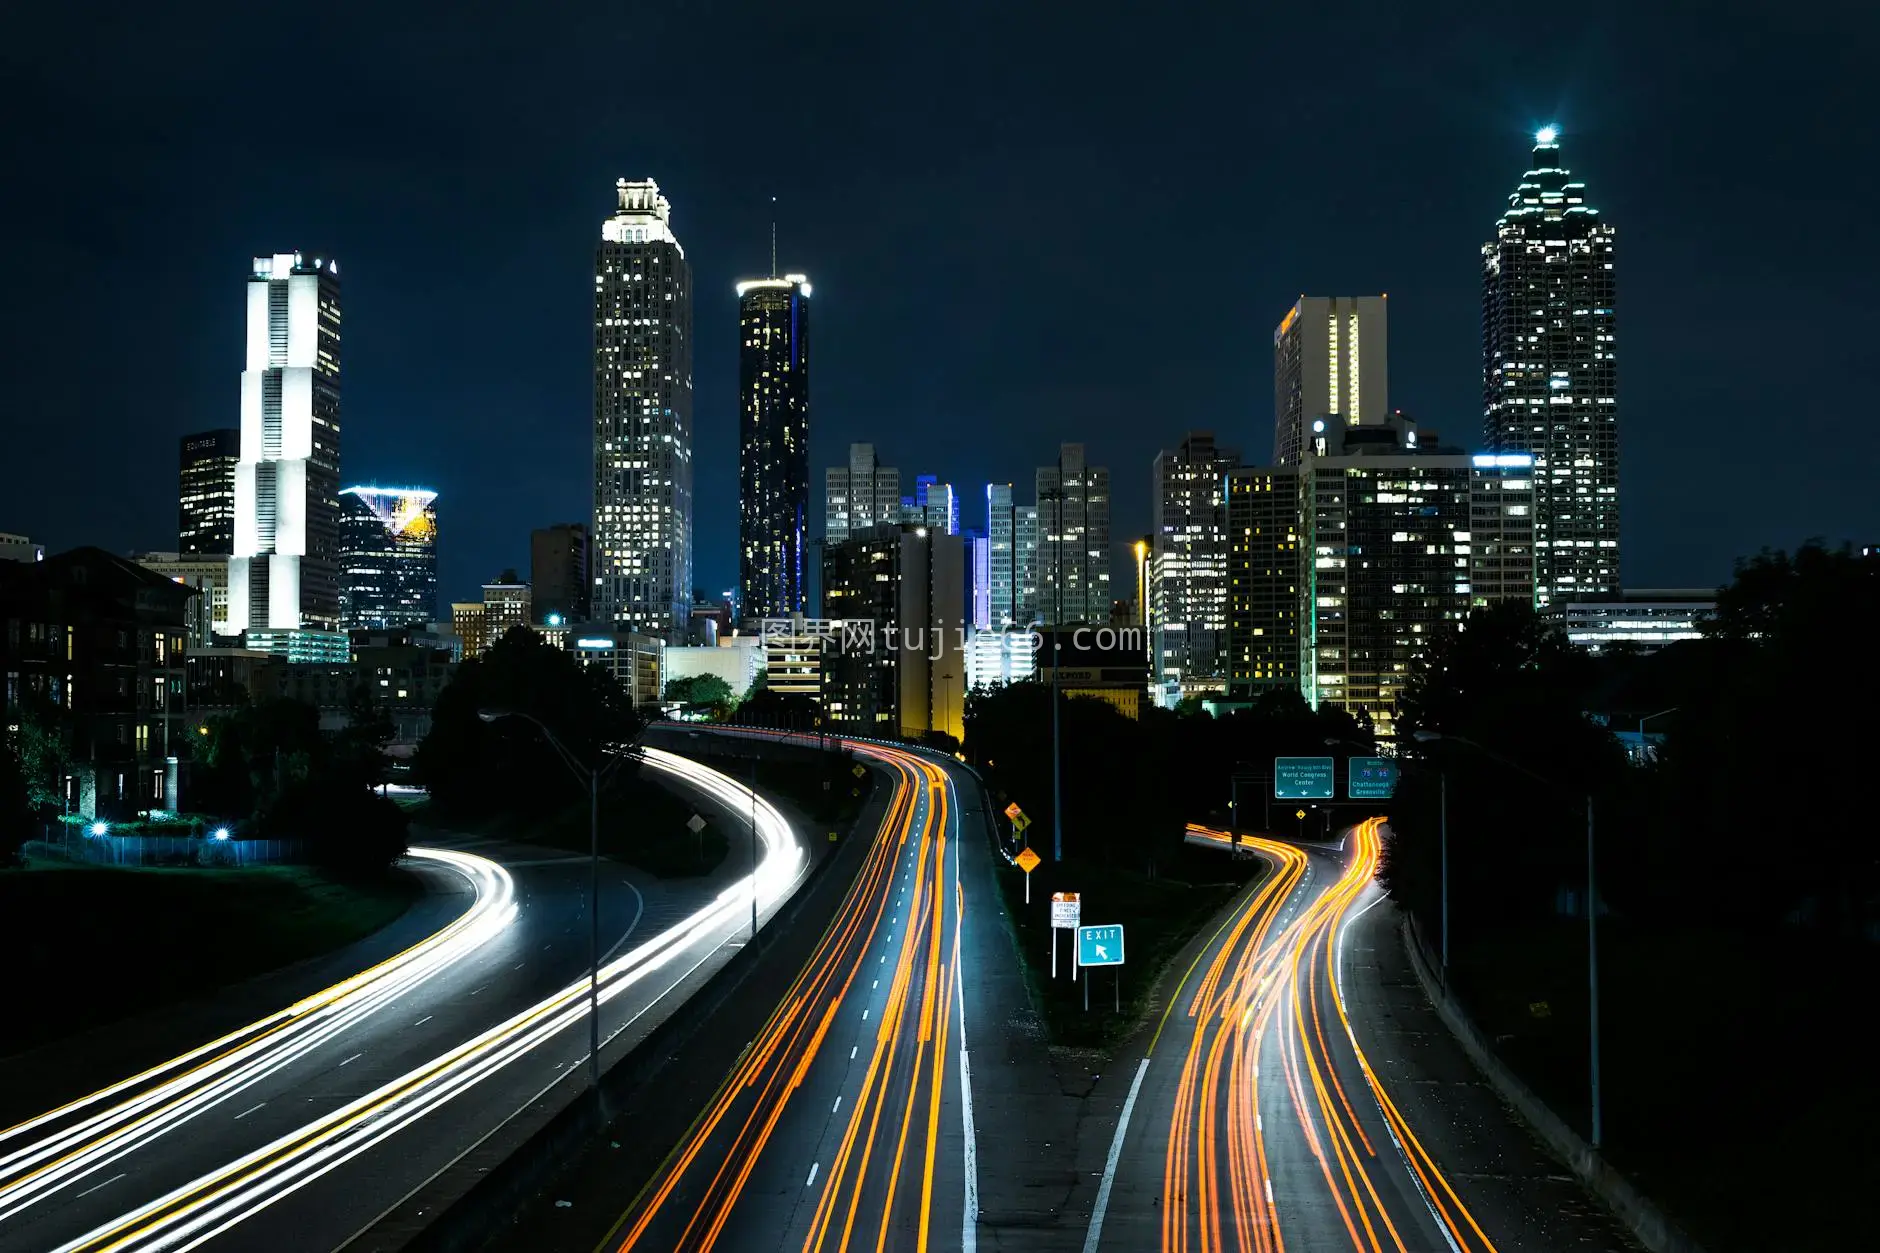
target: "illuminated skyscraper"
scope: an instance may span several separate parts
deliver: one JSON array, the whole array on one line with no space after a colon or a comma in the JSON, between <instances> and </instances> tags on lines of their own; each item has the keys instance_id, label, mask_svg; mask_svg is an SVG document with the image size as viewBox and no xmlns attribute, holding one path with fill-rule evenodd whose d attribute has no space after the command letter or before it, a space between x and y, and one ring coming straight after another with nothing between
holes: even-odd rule
<instances>
[{"instance_id":1,"label":"illuminated skyscraper","mask_svg":"<svg viewBox=\"0 0 1880 1253\"><path fill-rule=\"evenodd\" d=\"M873 444L850 444L848 464L826 469L826 540L831 543L841 542L853 533L898 520L900 512L900 474L897 468L880 465Z\"/></svg>"},{"instance_id":2,"label":"illuminated skyscraper","mask_svg":"<svg viewBox=\"0 0 1880 1253\"><path fill-rule=\"evenodd\" d=\"M183 437L180 443L178 553L185 555L229 555L233 548L236 468L241 456L241 433L238 427L203 432Z\"/></svg>"},{"instance_id":3,"label":"illuminated skyscraper","mask_svg":"<svg viewBox=\"0 0 1880 1253\"><path fill-rule=\"evenodd\" d=\"M1275 387L1275 466L1298 465L1313 421L1335 417L1350 425L1374 425L1387 421L1388 335L1387 300L1383 295L1371 297L1301 297L1277 326L1274 337Z\"/></svg>"},{"instance_id":4,"label":"illuminated skyscraper","mask_svg":"<svg viewBox=\"0 0 1880 1253\"><path fill-rule=\"evenodd\" d=\"M1238 452L1218 447L1211 432L1193 432L1175 450L1158 453L1153 464L1154 505L1157 525L1151 539L1147 577L1156 699L1166 707L1174 707L1185 696L1223 689L1228 606L1228 549L1224 489L1226 473L1240 464Z\"/></svg>"},{"instance_id":5,"label":"illuminated skyscraper","mask_svg":"<svg viewBox=\"0 0 1880 1253\"><path fill-rule=\"evenodd\" d=\"M594 617L623 629L677 640L689 630L693 531L692 339L691 272L684 251L670 228L670 204L655 182L618 180L616 212L603 223L594 265L594 529L591 555Z\"/></svg>"},{"instance_id":6,"label":"illuminated skyscraper","mask_svg":"<svg viewBox=\"0 0 1880 1253\"><path fill-rule=\"evenodd\" d=\"M360 486L341 491L343 625L349 630L379 630L430 623L437 614L437 492L419 489L388 489Z\"/></svg>"},{"instance_id":7,"label":"illuminated skyscraper","mask_svg":"<svg viewBox=\"0 0 1880 1253\"><path fill-rule=\"evenodd\" d=\"M1618 408L1616 395L1614 229L1587 200L1584 186L1563 167L1555 128L1538 132L1531 162L1496 225L1495 237L1483 245L1483 383L1485 439L1492 451L1529 454L1534 458L1536 581L1540 604L1613 596L1619 591Z\"/></svg>"},{"instance_id":8,"label":"illuminated skyscraper","mask_svg":"<svg viewBox=\"0 0 1880 1253\"><path fill-rule=\"evenodd\" d=\"M1087 466L1083 444L1062 444L1057 464L1036 469L1037 507L1041 531L1038 546L1040 576L1037 606L1043 621L1049 624L1101 624L1110 621L1110 481L1108 468Z\"/></svg>"},{"instance_id":9,"label":"illuminated skyscraper","mask_svg":"<svg viewBox=\"0 0 1880 1253\"><path fill-rule=\"evenodd\" d=\"M345 659L345 641L339 628L340 293L336 262L287 253L256 258L248 282L246 367L241 376L240 458L236 466L232 553L229 575L228 627L231 632L246 632L248 647L308 660Z\"/></svg>"},{"instance_id":10,"label":"illuminated skyscraper","mask_svg":"<svg viewBox=\"0 0 1880 1253\"><path fill-rule=\"evenodd\" d=\"M804 614L807 586L807 548L809 397L808 335L810 284L805 275L794 274L737 283L740 308L740 609L746 620Z\"/></svg>"}]
</instances>

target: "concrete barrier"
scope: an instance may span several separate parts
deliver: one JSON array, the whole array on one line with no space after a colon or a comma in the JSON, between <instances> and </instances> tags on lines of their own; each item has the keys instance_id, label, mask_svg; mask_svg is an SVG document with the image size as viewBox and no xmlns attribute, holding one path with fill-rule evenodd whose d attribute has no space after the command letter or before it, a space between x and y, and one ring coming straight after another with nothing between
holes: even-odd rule
<instances>
[{"instance_id":1,"label":"concrete barrier","mask_svg":"<svg viewBox=\"0 0 1880 1253\"><path fill-rule=\"evenodd\" d=\"M1495 1054L1487 1038L1435 975L1433 962L1412 919L1406 911L1399 930L1420 985L1444 1023L1491 1086L1519 1114L1554 1155L1567 1165L1590 1191L1600 1198L1638 1241L1653 1253L1704 1253L1704 1249L1576 1133Z\"/></svg>"}]
</instances>

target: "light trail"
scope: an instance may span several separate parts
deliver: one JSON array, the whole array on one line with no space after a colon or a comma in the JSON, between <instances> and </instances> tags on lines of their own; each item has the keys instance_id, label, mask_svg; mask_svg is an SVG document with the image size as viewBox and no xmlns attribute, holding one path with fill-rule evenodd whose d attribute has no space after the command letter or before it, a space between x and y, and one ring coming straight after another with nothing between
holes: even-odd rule
<instances>
[{"instance_id":1,"label":"light trail","mask_svg":"<svg viewBox=\"0 0 1880 1253\"><path fill-rule=\"evenodd\" d=\"M589 978L585 977L379 1088L59 1247L54 1253L195 1249L349 1162L465 1092L576 1023L588 1014ZM806 855L791 826L770 804L718 772L660 749L638 750L648 766L685 781L737 813L751 813L765 853L754 871L736 880L701 909L600 968L597 1000L605 1005L657 971L691 957L693 970L743 927L755 888L760 912L772 911L800 878Z\"/></svg>"},{"instance_id":2,"label":"light trail","mask_svg":"<svg viewBox=\"0 0 1880 1253\"><path fill-rule=\"evenodd\" d=\"M471 906L443 928L392 957L255 1022L144 1071L0 1132L0 1223L143 1146L292 1063L477 950L515 918L514 884L508 871L489 859L455 851L414 847L408 854L413 860L447 867L467 879L475 895Z\"/></svg>"},{"instance_id":3,"label":"light trail","mask_svg":"<svg viewBox=\"0 0 1880 1253\"><path fill-rule=\"evenodd\" d=\"M1275 871L1228 923L1182 1012L1195 1023L1170 1116L1163 1172L1161 1246L1165 1253L1285 1253L1288 1225L1275 1204L1263 1111L1262 1062L1270 1084L1266 1104L1289 1109L1320 1176L1346 1241L1359 1253L1407 1253L1421 1238L1403 1229L1407 1214L1386 1202L1396 1191L1384 1176L1399 1167L1409 1175L1444 1243L1456 1253L1496 1253L1494 1245L1380 1082L1356 1036L1340 985L1343 931L1347 922L1376 902L1374 885L1383 819L1372 819L1354 828L1351 854L1339 877L1282 922L1308 874L1309 859L1299 847L1245 835L1240 842L1268 859ZM1354 1070L1361 1075L1394 1156L1383 1157L1343 1078ZM1233 843L1228 833L1190 826L1190 841Z\"/></svg>"},{"instance_id":4,"label":"light trail","mask_svg":"<svg viewBox=\"0 0 1880 1253\"><path fill-rule=\"evenodd\" d=\"M802 1251L928 1249L932 1236L943 1091L952 1074L965 1098L957 1022L961 1013L960 930L964 903L959 889L954 792L947 771L924 757L882 742L847 740L846 747L892 771L896 788L861 868L812 954L733 1071L603 1243L621 1253L697 1253L722 1247L753 1173L762 1166L798 1091L820 1057L859 1073L859 1088L844 1091L826 1117L836 1151L815 1161L806 1184L815 1197ZM844 1024L866 1023L864 1042L846 1050L853 1033L825 1055L825 1044ZM877 984L887 992L880 1014L870 1016ZM770 1237L795 1244L794 1227Z\"/></svg>"}]
</instances>

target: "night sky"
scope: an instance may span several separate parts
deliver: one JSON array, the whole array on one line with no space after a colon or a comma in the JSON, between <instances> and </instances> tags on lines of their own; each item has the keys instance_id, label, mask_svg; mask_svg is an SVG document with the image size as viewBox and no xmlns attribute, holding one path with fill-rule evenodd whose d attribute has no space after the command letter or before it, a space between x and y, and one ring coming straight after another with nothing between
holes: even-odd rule
<instances>
[{"instance_id":1,"label":"night sky","mask_svg":"<svg viewBox=\"0 0 1880 1253\"><path fill-rule=\"evenodd\" d=\"M1629 586L1714 585L1736 556L1809 536L1880 542L1880 429L1870 397L1880 341L1874 118L1867 82L1880 19L1851 5L1542 5L1231 6L933 6L801 4L386 6L74 6L13 21L0 54L6 267L0 289L6 469L0 530L121 551L175 546L176 438L237 422L245 274L252 255L295 249L339 258L344 286L343 479L440 489L443 599L464 598L505 565L526 569L530 528L589 516L592 252L618 176L657 178L695 271L696 583L722 591L736 576L736 278L768 271L770 197L777 196L781 267L813 278L813 481L859 439L904 472L934 471L964 488L972 523L987 479L1028 484L1060 440L1081 440L1114 477L1117 545L1149 529L1150 458L1189 429L1208 429L1261 462L1272 449L1271 329L1297 294L1391 294L1391 401L1454 441L1480 442L1480 246L1523 169L1536 125L1559 122L1565 160L1617 229L1624 578Z\"/></svg>"}]
</instances>

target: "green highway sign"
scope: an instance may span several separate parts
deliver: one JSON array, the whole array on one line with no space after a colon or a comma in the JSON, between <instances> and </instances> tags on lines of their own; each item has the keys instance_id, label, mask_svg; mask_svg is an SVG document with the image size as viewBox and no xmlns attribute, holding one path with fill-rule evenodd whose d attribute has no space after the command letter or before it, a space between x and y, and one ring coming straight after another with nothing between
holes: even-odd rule
<instances>
[{"instance_id":1,"label":"green highway sign","mask_svg":"<svg viewBox=\"0 0 1880 1253\"><path fill-rule=\"evenodd\" d=\"M1352 799L1389 799L1393 797L1398 775L1398 768L1395 761L1383 758L1351 757L1348 761L1348 796Z\"/></svg>"},{"instance_id":2,"label":"green highway sign","mask_svg":"<svg viewBox=\"0 0 1880 1253\"><path fill-rule=\"evenodd\" d=\"M1275 759L1274 778L1274 798L1285 800L1307 800L1334 799L1336 795L1335 762L1334 757L1279 757Z\"/></svg>"}]
</instances>

